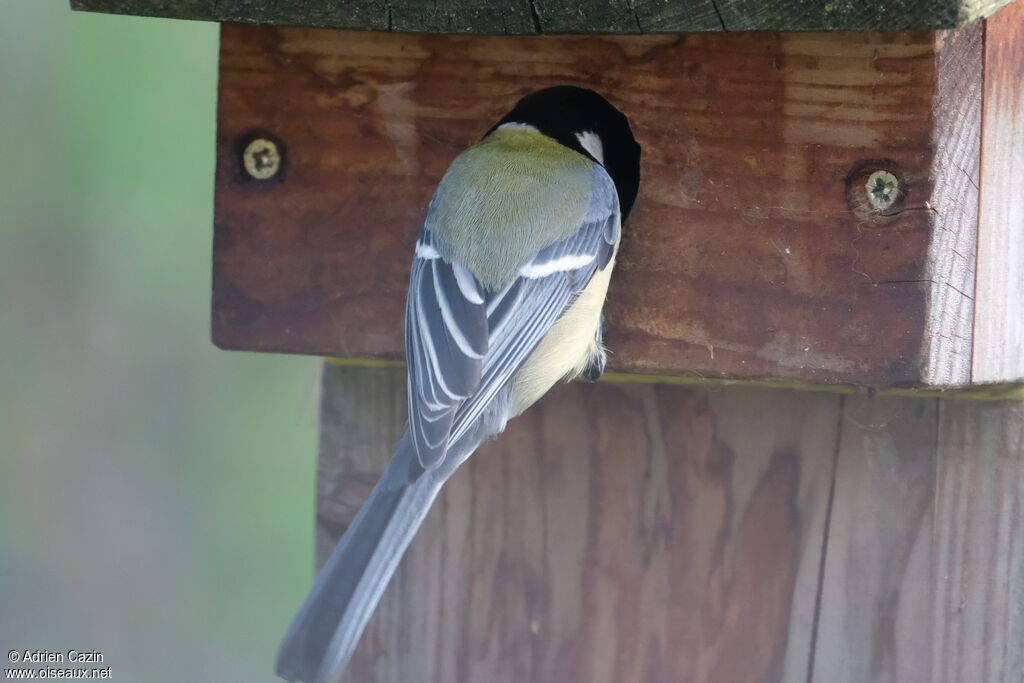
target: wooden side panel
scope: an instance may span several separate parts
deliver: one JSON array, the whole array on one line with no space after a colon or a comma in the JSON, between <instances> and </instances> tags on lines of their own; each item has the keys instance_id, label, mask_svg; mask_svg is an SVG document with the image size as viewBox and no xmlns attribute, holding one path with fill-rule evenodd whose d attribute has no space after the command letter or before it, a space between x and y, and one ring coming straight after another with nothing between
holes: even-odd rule
<instances>
[{"instance_id":1,"label":"wooden side panel","mask_svg":"<svg viewBox=\"0 0 1024 683\"><path fill-rule=\"evenodd\" d=\"M925 380L929 385L952 386L969 384L971 380L972 343L974 314L976 252L983 82L982 69L983 25L978 24L941 35L936 68L937 79L933 111L935 149L932 197L927 206L934 212L934 225L928 251L927 275L929 296L926 342L928 359Z\"/></svg>"},{"instance_id":2,"label":"wooden side panel","mask_svg":"<svg viewBox=\"0 0 1024 683\"><path fill-rule=\"evenodd\" d=\"M325 560L337 540L338 525L351 520L370 493L403 429L407 413L405 369L370 370L342 369L326 364L321 380L320 434L317 488L317 556Z\"/></svg>"},{"instance_id":3,"label":"wooden side panel","mask_svg":"<svg viewBox=\"0 0 1024 683\"><path fill-rule=\"evenodd\" d=\"M975 382L994 382L1024 379L1024 2L1016 2L987 20L985 31L985 103L983 129L981 203L978 244L977 302L976 307L973 369Z\"/></svg>"},{"instance_id":4,"label":"wooden side panel","mask_svg":"<svg viewBox=\"0 0 1024 683\"><path fill-rule=\"evenodd\" d=\"M852 397L731 388L717 391L647 385L563 385L482 451L449 483L391 586L354 662L358 681L395 683L417 679L453 681L728 681L846 683L1019 683L1024 674L1024 403ZM402 370L331 368L325 378L318 531L322 558L354 514L403 425Z\"/></svg>"},{"instance_id":5,"label":"wooden side panel","mask_svg":"<svg viewBox=\"0 0 1024 683\"><path fill-rule=\"evenodd\" d=\"M812 683L1016 683L1024 677L1024 402L964 402L929 399L847 399L843 412L842 433L822 587Z\"/></svg>"},{"instance_id":6,"label":"wooden side panel","mask_svg":"<svg viewBox=\"0 0 1024 683\"><path fill-rule=\"evenodd\" d=\"M806 683L815 599L840 400L837 396L745 389L718 391L646 385L573 385L561 386L472 459L447 485L387 592L353 663L353 680L377 683L423 680L501 683L583 681L594 683L628 681ZM333 367L325 375L319 526L322 538L336 539L355 511L351 502L368 492L368 473L381 470L401 427L401 369L375 370ZM382 446L375 457L365 449L372 438Z\"/></svg>"},{"instance_id":7,"label":"wooden side panel","mask_svg":"<svg viewBox=\"0 0 1024 683\"><path fill-rule=\"evenodd\" d=\"M222 33L213 301L213 339L222 347L346 356L398 358L402 351L402 311L412 244L432 189L452 158L485 131L522 93L565 81L591 86L607 94L629 115L645 151L641 195L627 227L609 301L607 339L614 369L649 373L893 385L926 381L933 215L933 101L936 90L935 34L732 34L619 38L462 38L225 26ZM239 141L257 129L279 137L288 155L280 181L245 183L237 162ZM883 216L866 209L864 170L879 167L894 170L908 190L902 209Z\"/></svg>"},{"instance_id":8,"label":"wooden side panel","mask_svg":"<svg viewBox=\"0 0 1024 683\"><path fill-rule=\"evenodd\" d=\"M932 683L933 601L932 545L937 399L847 399L844 404L834 498L828 536L812 682L817 683Z\"/></svg>"},{"instance_id":9,"label":"wooden side panel","mask_svg":"<svg viewBox=\"0 0 1024 683\"><path fill-rule=\"evenodd\" d=\"M959 683L970 680L985 683L1017 683L1024 680L1024 402L943 402L940 407L933 557L935 634L933 665L935 683Z\"/></svg>"}]
</instances>

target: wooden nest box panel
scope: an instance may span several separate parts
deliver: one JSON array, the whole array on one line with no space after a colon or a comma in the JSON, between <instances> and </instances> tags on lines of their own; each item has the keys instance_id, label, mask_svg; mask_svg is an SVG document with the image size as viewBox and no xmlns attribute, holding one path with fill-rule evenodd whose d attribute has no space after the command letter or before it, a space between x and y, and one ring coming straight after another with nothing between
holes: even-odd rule
<instances>
[{"instance_id":1,"label":"wooden nest box panel","mask_svg":"<svg viewBox=\"0 0 1024 683\"><path fill-rule=\"evenodd\" d=\"M409 35L230 25L222 28L214 266L213 336L221 347L364 358L402 358L402 314L412 248L429 196L450 161L527 91L562 82L599 89L628 115L644 151L641 192L626 230L606 312L612 369L632 373L892 386L957 386L1024 379L1019 283L1009 285L1005 246L1024 239L1020 229L1011 235L997 195L1024 192L1021 176L1007 177L1007 169L1020 163L1022 140L1010 138L1009 92L1019 88L1020 53L1002 49L1019 25L1006 20L941 32L708 34L600 37L498 37ZM263 180L246 171L245 148L260 137L276 146L281 168ZM1016 151L999 150L1003 163L981 164L983 147L997 138Z\"/></svg>"}]
</instances>

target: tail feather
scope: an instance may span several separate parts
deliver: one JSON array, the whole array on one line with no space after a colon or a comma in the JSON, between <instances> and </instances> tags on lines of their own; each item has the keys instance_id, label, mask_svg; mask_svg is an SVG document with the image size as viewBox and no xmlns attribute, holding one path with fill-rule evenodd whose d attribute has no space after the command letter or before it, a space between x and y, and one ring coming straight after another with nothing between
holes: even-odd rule
<instances>
[{"instance_id":1,"label":"tail feather","mask_svg":"<svg viewBox=\"0 0 1024 683\"><path fill-rule=\"evenodd\" d=\"M287 680L306 683L337 683L341 676L385 588L416 531L424 519L446 476L437 471L425 471L418 462L412 441L407 431L400 442L388 466L367 500L329 557L288 631L278 652L277 674Z\"/></svg>"}]
</instances>

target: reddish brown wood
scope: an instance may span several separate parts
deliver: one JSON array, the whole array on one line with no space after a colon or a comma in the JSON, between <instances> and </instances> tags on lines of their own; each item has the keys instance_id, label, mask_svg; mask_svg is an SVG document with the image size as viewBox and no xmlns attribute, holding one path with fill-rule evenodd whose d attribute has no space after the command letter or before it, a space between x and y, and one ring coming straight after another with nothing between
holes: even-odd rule
<instances>
[{"instance_id":1,"label":"reddish brown wood","mask_svg":"<svg viewBox=\"0 0 1024 683\"><path fill-rule=\"evenodd\" d=\"M981 381L998 381L1004 377L1024 377L1024 2L1015 2L999 12L985 23L985 104L982 153L982 194L978 241L978 301L975 320L974 377Z\"/></svg>"},{"instance_id":2,"label":"reddish brown wood","mask_svg":"<svg viewBox=\"0 0 1024 683\"><path fill-rule=\"evenodd\" d=\"M563 81L589 85L610 96L630 118L645 152L641 194L626 232L607 310L612 368L632 372L893 385L964 383L970 375L945 370L950 354L970 354L970 340L957 339L937 362L931 340L953 335L942 321L962 313L961 296L942 298L960 286L947 276L937 235L975 227L939 224L933 193L944 173L964 173L936 157L937 34L789 34L502 38L389 35L226 25L222 31L213 317L214 341L225 348L399 359L402 351L402 311L412 244L429 195L450 160L526 91ZM287 165L281 182L244 182L237 159L238 140L260 128L274 134L287 146ZM867 211L859 173L878 167L899 173L907 194L902 209L886 217ZM973 266L957 274L973 280Z\"/></svg>"}]
</instances>

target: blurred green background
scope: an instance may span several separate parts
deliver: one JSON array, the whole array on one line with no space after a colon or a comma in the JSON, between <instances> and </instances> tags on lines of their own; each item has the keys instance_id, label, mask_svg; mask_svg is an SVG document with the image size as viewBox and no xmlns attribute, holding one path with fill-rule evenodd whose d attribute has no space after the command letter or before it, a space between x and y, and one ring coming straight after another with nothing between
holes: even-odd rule
<instances>
[{"instance_id":1,"label":"blurred green background","mask_svg":"<svg viewBox=\"0 0 1024 683\"><path fill-rule=\"evenodd\" d=\"M313 359L220 352L209 341L209 322L217 29L216 25L71 13L67 0L0 0L0 649L100 650L117 681L271 681L274 648L310 582L313 569L313 513L317 362Z\"/></svg>"}]
</instances>

